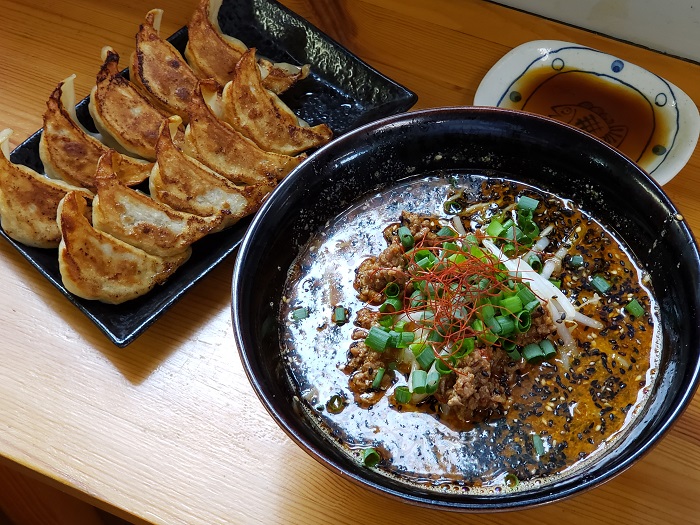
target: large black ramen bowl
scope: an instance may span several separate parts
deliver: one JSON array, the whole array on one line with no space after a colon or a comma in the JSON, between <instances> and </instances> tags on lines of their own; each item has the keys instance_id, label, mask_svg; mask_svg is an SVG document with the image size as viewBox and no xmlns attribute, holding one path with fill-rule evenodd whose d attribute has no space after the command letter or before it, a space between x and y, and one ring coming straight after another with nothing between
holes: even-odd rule
<instances>
[{"instance_id":1,"label":"large black ramen bowl","mask_svg":"<svg viewBox=\"0 0 700 525\"><path fill-rule=\"evenodd\" d=\"M587 490L619 474L647 452L668 430L692 398L699 378L700 322L698 318L700 294L698 250L689 229L658 185L631 161L611 147L579 130L539 116L493 108L444 108L399 115L370 124L349 133L316 152L280 184L254 219L240 248L233 279L233 320L236 340L246 372L261 401L282 429L313 457L332 470L371 489L421 505L468 511L508 510L551 502ZM619 234L650 274L660 307L663 327L663 353L655 386L645 410L639 414L630 432L584 470L536 489L489 495L441 493L404 484L358 464L324 436L302 411L280 355L278 324L279 303L289 267L311 234L362 196L422 172L456 169L466 172L497 172L572 200Z\"/></svg>"}]
</instances>

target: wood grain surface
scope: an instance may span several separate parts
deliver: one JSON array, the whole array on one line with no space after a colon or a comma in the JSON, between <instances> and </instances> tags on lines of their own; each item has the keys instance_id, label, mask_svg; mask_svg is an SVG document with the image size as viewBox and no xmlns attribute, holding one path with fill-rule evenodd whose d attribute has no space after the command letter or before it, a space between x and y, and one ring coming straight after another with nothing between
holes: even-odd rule
<instances>
[{"instance_id":1,"label":"wood grain surface","mask_svg":"<svg viewBox=\"0 0 700 525\"><path fill-rule=\"evenodd\" d=\"M230 319L230 285L233 257L225 261L128 348L118 349L5 241L0 246L0 459L4 467L36 477L74 497L137 523L214 525L228 523L301 524L412 523L539 524L700 523L700 402L697 398L659 445L628 471L600 487L564 502L516 513L472 516L415 507L366 490L328 471L302 451L276 425L250 389L234 345ZM288 5L376 68L419 94L418 107L470 104L481 77L504 53L521 43L536 39L561 39L590 45L655 71L700 101L700 66L479 0L284 0ZM187 23L195 0L173 0L160 5L134 0L67 0L63 2L0 0L0 128L13 127L15 146L40 127L47 97L60 80L75 72L78 99L88 95L100 63L100 48L111 44L126 60L134 46L134 35L147 9L164 7L163 32L166 36ZM696 232L700 231L700 155L696 153L680 174L664 188ZM37 504L34 494L1 491L0 509Z\"/></svg>"}]
</instances>

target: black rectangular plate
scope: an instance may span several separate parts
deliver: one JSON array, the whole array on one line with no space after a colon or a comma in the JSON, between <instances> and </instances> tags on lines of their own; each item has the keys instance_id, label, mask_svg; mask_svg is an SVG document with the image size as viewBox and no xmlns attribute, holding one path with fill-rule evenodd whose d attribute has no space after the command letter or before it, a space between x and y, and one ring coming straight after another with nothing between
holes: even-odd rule
<instances>
[{"instance_id":1,"label":"black rectangular plate","mask_svg":"<svg viewBox=\"0 0 700 525\"><path fill-rule=\"evenodd\" d=\"M240 39L248 45L257 48L259 54L275 61L311 65L310 75L281 96L294 112L312 125L325 122L332 128L336 137L367 122L407 110L412 107L417 98L415 94L379 73L308 22L274 0L225 0L218 16L223 31ZM62 283L58 267L57 250L37 249L14 242L0 227L0 233L43 275L53 284L80 310L99 327L116 346L125 347L139 336L189 289L235 250L241 241L250 222L250 217L226 230L206 237L195 244L191 258L166 282L140 298L118 305L112 305L80 299L67 291ZM26 165L38 171L43 171L38 151L41 129L16 148L11 155L12 162ZM78 118L87 126L93 128L86 98L77 105ZM168 39L182 53L187 41L187 29L183 28Z\"/></svg>"}]
</instances>

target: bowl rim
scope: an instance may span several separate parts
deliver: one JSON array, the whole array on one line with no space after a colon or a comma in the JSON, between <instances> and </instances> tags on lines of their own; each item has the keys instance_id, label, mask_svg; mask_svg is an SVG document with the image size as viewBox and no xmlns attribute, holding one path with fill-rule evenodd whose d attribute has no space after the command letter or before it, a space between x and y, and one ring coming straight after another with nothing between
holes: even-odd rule
<instances>
[{"instance_id":1,"label":"bowl rim","mask_svg":"<svg viewBox=\"0 0 700 525\"><path fill-rule=\"evenodd\" d=\"M241 309L239 302L243 276L242 271L247 253L256 241L256 234L269 213L274 213L277 195L282 195L287 186L295 187L297 175L327 157L332 159L334 150L345 151L344 144L353 142L358 136L384 129L414 124L426 120L457 119L463 115L484 114L500 114L541 121L581 136L582 140L595 142L633 167L639 177L637 181L648 192L652 192L662 205L681 217L679 224L683 234L690 241L695 272L700 274L700 257L697 243L688 225L679 213L658 182L627 156L604 141L576 127L545 116L518 110L487 106L448 106L400 113L368 123L332 141L318 150L280 182L253 219L238 250L232 277L232 318L234 338L244 370L259 400L278 425L297 445L318 462L337 474L377 493L390 496L404 502L423 507L465 512L499 512L525 509L567 499L596 487L625 471L650 451L670 429L691 402L700 382L700 359L696 360L694 368L686 371L688 387L676 394L677 402L668 416L634 453L616 462L606 471L593 476L587 475L576 485L569 483L554 491L547 491L547 484L537 491L526 491L483 497L468 495L473 501L467 502L442 500L437 498L440 494L436 492L435 497L409 494L377 483L345 468L342 464L324 455L294 430L285 417L263 393L263 385L253 372L251 356L245 350L246 344L238 313ZM700 327L697 327L695 340L700 341ZM696 293L696 305L700 305L700 299ZM513 494L515 499L502 499Z\"/></svg>"}]
</instances>

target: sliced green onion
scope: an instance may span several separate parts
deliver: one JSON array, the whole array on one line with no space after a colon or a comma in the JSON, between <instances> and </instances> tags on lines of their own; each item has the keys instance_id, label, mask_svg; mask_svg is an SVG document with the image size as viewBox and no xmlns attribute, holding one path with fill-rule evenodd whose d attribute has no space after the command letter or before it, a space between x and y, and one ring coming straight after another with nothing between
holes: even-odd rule
<instances>
[{"instance_id":1,"label":"sliced green onion","mask_svg":"<svg viewBox=\"0 0 700 525\"><path fill-rule=\"evenodd\" d=\"M417 258L416 263L420 268L424 270L428 270L432 268L435 264L435 260L428 257L424 257L419 259L418 260Z\"/></svg>"},{"instance_id":2,"label":"sliced green onion","mask_svg":"<svg viewBox=\"0 0 700 525\"><path fill-rule=\"evenodd\" d=\"M413 343L415 339L415 332L405 331L403 332L397 332L396 343L394 346L399 349L410 347L408 346Z\"/></svg>"},{"instance_id":3,"label":"sliced green onion","mask_svg":"<svg viewBox=\"0 0 700 525\"><path fill-rule=\"evenodd\" d=\"M514 296L506 297L502 298L499 303L500 307L506 312L510 314L515 315L523 309L523 305L522 301L518 295L512 295Z\"/></svg>"},{"instance_id":4,"label":"sliced green onion","mask_svg":"<svg viewBox=\"0 0 700 525\"><path fill-rule=\"evenodd\" d=\"M542 361L544 358L544 353L542 349L539 344L535 343L531 343L522 348L522 356L526 359L528 363L532 363L535 364Z\"/></svg>"},{"instance_id":5,"label":"sliced green onion","mask_svg":"<svg viewBox=\"0 0 700 525\"><path fill-rule=\"evenodd\" d=\"M531 311L526 308L518 313L516 316L515 331L522 333L526 333L531 327Z\"/></svg>"},{"instance_id":6,"label":"sliced green onion","mask_svg":"<svg viewBox=\"0 0 700 525\"><path fill-rule=\"evenodd\" d=\"M498 335L494 334L492 331L487 329L483 331L483 332L479 334L479 339L485 343L489 345L492 345L498 341Z\"/></svg>"},{"instance_id":7,"label":"sliced green onion","mask_svg":"<svg viewBox=\"0 0 700 525\"><path fill-rule=\"evenodd\" d=\"M367 336L365 340L365 345L369 348L375 351L380 352L384 352L386 349L391 338L391 334L387 332L376 326L372 326L369 331Z\"/></svg>"},{"instance_id":8,"label":"sliced green onion","mask_svg":"<svg viewBox=\"0 0 700 525\"><path fill-rule=\"evenodd\" d=\"M549 282L553 284L556 287L560 289L561 287L561 280L553 279L549 279Z\"/></svg>"},{"instance_id":9,"label":"sliced green onion","mask_svg":"<svg viewBox=\"0 0 700 525\"><path fill-rule=\"evenodd\" d=\"M442 237L455 237L458 235L457 234L454 230L447 226L443 226L437 233L437 236Z\"/></svg>"},{"instance_id":10,"label":"sliced green onion","mask_svg":"<svg viewBox=\"0 0 700 525\"><path fill-rule=\"evenodd\" d=\"M524 195L523 195L518 198L517 205L518 209L522 210L526 210L533 211L538 207L539 201Z\"/></svg>"},{"instance_id":11,"label":"sliced green onion","mask_svg":"<svg viewBox=\"0 0 700 525\"><path fill-rule=\"evenodd\" d=\"M458 265L467 260L466 256L461 253L455 253L447 257L448 261L456 265Z\"/></svg>"},{"instance_id":12,"label":"sliced green onion","mask_svg":"<svg viewBox=\"0 0 700 525\"><path fill-rule=\"evenodd\" d=\"M531 313L535 310L540 306L540 301L536 299L524 305L524 311L528 311L526 312Z\"/></svg>"},{"instance_id":13,"label":"sliced green onion","mask_svg":"<svg viewBox=\"0 0 700 525\"><path fill-rule=\"evenodd\" d=\"M404 404L410 402L412 395L408 387L404 386L397 386L394 391L394 397L397 403Z\"/></svg>"},{"instance_id":14,"label":"sliced green onion","mask_svg":"<svg viewBox=\"0 0 700 525\"><path fill-rule=\"evenodd\" d=\"M522 304L525 305L529 303L534 300L537 300L537 298L530 288L524 284L520 284L518 290L517 295L521 300Z\"/></svg>"},{"instance_id":15,"label":"sliced green onion","mask_svg":"<svg viewBox=\"0 0 700 525\"><path fill-rule=\"evenodd\" d=\"M475 346L475 339L472 337L462 339L453 344L452 349L456 358L461 358L469 354L474 350Z\"/></svg>"},{"instance_id":16,"label":"sliced green onion","mask_svg":"<svg viewBox=\"0 0 700 525\"><path fill-rule=\"evenodd\" d=\"M606 279L599 275L595 275L590 282L591 286L599 292L603 294L610 290L612 286Z\"/></svg>"},{"instance_id":17,"label":"sliced green onion","mask_svg":"<svg viewBox=\"0 0 700 525\"><path fill-rule=\"evenodd\" d=\"M485 323L492 332L500 335L501 331L501 326L495 316L493 317L489 317L484 319Z\"/></svg>"},{"instance_id":18,"label":"sliced green onion","mask_svg":"<svg viewBox=\"0 0 700 525\"><path fill-rule=\"evenodd\" d=\"M413 393L418 394L422 394L426 393L427 379L427 372L424 370L414 369L410 375L411 385L411 389Z\"/></svg>"},{"instance_id":19,"label":"sliced green onion","mask_svg":"<svg viewBox=\"0 0 700 525\"><path fill-rule=\"evenodd\" d=\"M428 345L424 342L420 342L416 343L410 344L408 348L413 352L414 357L416 357L421 354Z\"/></svg>"},{"instance_id":20,"label":"sliced green onion","mask_svg":"<svg viewBox=\"0 0 700 525\"><path fill-rule=\"evenodd\" d=\"M381 458L379 454L375 449L370 447L361 451L360 458L364 466L369 467L374 467L380 462Z\"/></svg>"},{"instance_id":21,"label":"sliced green onion","mask_svg":"<svg viewBox=\"0 0 700 525\"><path fill-rule=\"evenodd\" d=\"M642 317L645 313L644 309L637 299L634 299L628 303L624 308L628 313L636 318Z\"/></svg>"},{"instance_id":22,"label":"sliced green onion","mask_svg":"<svg viewBox=\"0 0 700 525\"><path fill-rule=\"evenodd\" d=\"M434 298L436 297L441 293L442 289L442 285L440 284L428 283L425 288L425 293L429 296L427 297Z\"/></svg>"},{"instance_id":23,"label":"sliced green onion","mask_svg":"<svg viewBox=\"0 0 700 525\"><path fill-rule=\"evenodd\" d=\"M505 316L501 315L494 318L499 325L499 329L497 333L502 337L506 337L514 332L516 328L516 324L511 316Z\"/></svg>"},{"instance_id":24,"label":"sliced green onion","mask_svg":"<svg viewBox=\"0 0 700 525\"><path fill-rule=\"evenodd\" d=\"M511 219L510 218L503 223L503 227L504 231L506 230L510 230L515 224L515 222Z\"/></svg>"},{"instance_id":25,"label":"sliced green onion","mask_svg":"<svg viewBox=\"0 0 700 525\"><path fill-rule=\"evenodd\" d=\"M414 290L410 297L410 306L414 308L419 307L424 305L426 301L426 298L420 290Z\"/></svg>"},{"instance_id":26,"label":"sliced green onion","mask_svg":"<svg viewBox=\"0 0 700 525\"><path fill-rule=\"evenodd\" d=\"M482 290L488 290L492 285L491 281L487 278L484 278L479 280L478 285L479 289ZM483 302L487 303L490 302L490 298L484 298Z\"/></svg>"},{"instance_id":27,"label":"sliced green onion","mask_svg":"<svg viewBox=\"0 0 700 525\"><path fill-rule=\"evenodd\" d=\"M346 309L342 306L337 306L334 310L333 319L332 319L335 324L340 325L347 323L347 314Z\"/></svg>"},{"instance_id":28,"label":"sliced green onion","mask_svg":"<svg viewBox=\"0 0 700 525\"><path fill-rule=\"evenodd\" d=\"M403 307L402 301L396 297L389 297L380 305L379 310L382 313L392 313L401 310Z\"/></svg>"},{"instance_id":29,"label":"sliced green onion","mask_svg":"<svg viewBox=\"0 0 700 525\"><path fill-rule=\"evenodd\" d=\"M427 344L418 356L416 356L416 360L423 370L428 370L432 364L435 360L435 353L433 349Z\"/></svg>"},{"instance_id":30,"label":"sliced green onion","mask_svg":"<svg viewBox=\"0 0 700 525\"><path fill-rule=\"evenodd\" d=\"M536 238L540 232L539 228L536 223L535 223L531 219L522 221L519 225L524 234L529 238L532 239Z\"/></svg>"},{"instance_id":31,"label":"sliced green onion","mask_svg":"<svg viewBox=\"0 0 700 525\"><path fill-rule=\"evenodd\" d=\"M513 473L509 473L505 475L504 480L505 485L510 488L514 488L518 486L519 482L519 480L517 476Z\"/></svg>"},{"instance_id":32,"label":"sliced green onion","mask_svg":"<svg viewBox=\"0 0 700 525\"><path fill-rule=\"evenodd\" d=\"M454 200L448 200L443 204L443 208L446 214L456 214L460 213L463 209L462 205L458 201Z\"/></svg>"},{"instance_id":33,"label":"sliced green onion","mask_svg":"<svg viewBox=\"0 0 700 525\"><path fill-rule=\"evenodd\" d=\"M411 249L414 245L414 238L409 228L405 226L400 226L397 231L397 234L402 244L405 249Z\"/></svg>"},{"instance_id":34,"label":"sliced green onion","mask_svg":"<svg viewBox=\"0 0 700 525\"><path fill-rule=\"evenodd\" d=\"M519 361L521 359L521 355L514 341L507 340L503 340L501 343L503 348L511 359L515 361Z\"/></svg>"},{"instance_id":35,"label":"sliced green onion","mask_svg":"<svg viewBox=\"0 0 700 525\"><path fill-rule=\"evenodd\" d=\"M532 440L535 451L538 456L542 456L545 453L543 441L541 437L537 434L532 434Z\"/></svg>"},{"instance_id":36,"label":"sliced green onion","mask_svg":"<svg viewBox=\"0 0 700 525\"><path fill-rule=\"evenodd\" d=\"M484 260L483 259L487 258L487 255L476 245L471 245L470 249L470 253L473 257Z\"/></svg>"},{"instance_id":37,"label":"sliced green onion","mask_svg":"<svg viewBox=\"0 0 700 525\"><path fill-rule=\"evenodd\" d=\"M479 312L481 317L485 320L494 317L496 312L494 307L487 299L483 299L480 305Z\"/></svg>"},{"instance_id":38,"label":"sliced green onion","mask_svg":"<svg viewBox=\"0 0 700 525\"><path fill-rule=\"evenodd\" d=\"M434 394L437 390L440 378L440 373L434 368L427 373L426 392L428 394Z\"/></svg>"},{"instance_id":39,"label":"sliced green onion","mask_svg":"<svg viewBox=\"0 0 700 525\"><path fill-rule=\"evenodd\" d=\"M444 337L436 330L431 330L428 335L426 339L428 342L443 343L444 341Z\"/></svg>"},{"instance_id":40,"label":"sliced green onion","mask_svg":"<svg viewBox=\"0 0 700 525\"><path fill-rule=\"evenodd\" d=\"M385 369L383 368L378 368L371 387L375 389L380 388L381 384L383 378L385 373Z\"/></svg>"},{"instance_id":41,"label":"sliced green onion","mask_svg":"<svg viewBox=\"0 0 700 525\"><path fill-rule=\"evenodd\" d=\"M392 329L396 332L404 332L406 327L407 323L406 321L398 321L393 325Z\"/></svg>"},{"instance_id":42,"label":"sliced green onion","mask_svg":"<svg viewBox=\"0 0 700 525\"><path fill-rule=\"evenodd\" d=\"M506 257L511 258L515 257L517 254L517 250L516 246L512 243L509 242L504 244L501 249L502 252Z\"/></svg>"},{"instance_id":43,"label":"sliced green onion","mask_svg":"<svg viewBox=\"0 0 700 525\"><path fill-rule=\"evenodd\" d=\"M539 345L543 352L544 360L548 360L555 356L557 352L555 347L553 343L547 339L543 339L539 344Z\"/></svg>"},{"instance_id":44,"label":"sliced green onion","mask_svg":"<svg viewBox=\"0 0 700 525\"><path fill-rule=\"evenodd\" d=\"M435 364L435 370L441 375L448 375L453 371L447 363L447 358L443 357L443 358L436 359Z\"/></svg>"},{"instance_id":45,"label":"sliced green onion","mask_svg":"<svg viewBox=\"0 0 700 525\"><path fill-rule=\"evenodd\" d=\"M528 242L530 242L528 236L523 232L521 228L516 225L514 225L504 232L504 238L513 243L521 244L525 244Z\"/></svg>"},{"instance_id":46,"label":"sliced green onion","mask_svg":"<svg viewBox=\"0 0 700 525\"><path fill-rule=\"evenodd\" d=\"M497 238L501 236L504 230L503 224L494 218L489 224L486 229L486 233L491 237Z\"/></svg>"},{"instance_id":47,"label":"sliced green onion","mask_svg":"<svg viewBox=\"0 0 700 525\"><path fill-rule=\"evenodd\" d=\"M532 222L533 216L534 214L532 210L526 209L518 209L517 214L518 223L520 224Z\"/></svg>"},{"instance_id":48,"label":"sliced green onion","mask_svg":"<svg viewBox=\"0 0 700 525\"><path fill-rule=\"evenodd\" d=\"M344 397L338 394L335 394L328 400L325 406L327 411L333 414L338 414L343 411L346 405Z\"/></svg>"},{"instance_id":49,"label":"sliced green onion","mask_svg":"<svg viewBox=\"0 0 700 525\"><path fill-rule=\"evenodd\" d=\"M384 290L385 295L389 298L394 298L398 297L400 293L400 289L399 285L395 282L391 282L386 285L386 286Z\"/></svg>"},{"instance_id":50,"label":"sliced green onion","mask_svg":"<svg viewBox=\"0 0 700 525\"><path fill-rule=\"evenodd\" d=\"M528 258L526 262L537 272L539 273L542 269L543 265L540 258L535 254L531 254Z\"/></svg>"},{"instance_id":51,"label":"sliced green onion","mask_svg":"<svg viewBox=\"0 0 700 525\"><path fill-rule=\"evenodd\" d=\"M457 252L461 251L460 246L453 242L444 242L442 246L443 250L447 252Z\"/></svg>"},{"instance_id":52,"label":"sliced green onion","mask_svg":"<svg viewBox=\"0 0 700 525\"><path fill-rule=\"evenodd\" d=\"M582 255L578 254L577 254L570 257L568 263L570 267L577 268L582 267L584 263L584 259Z\"/></svg>"},{"instance_id":53,"label":"sliced green onion","mask_svg":"<svg viewBox=\"0 0 700 525\"><path fill-rule=\"evenodd\" d=\"M385 328L391 328L394 324L394 317L395 316L386 314L382 316L380 316L378 323L379 321L380 326L384 327Z\"/></svg>"},{"instance_id":54,"label":"sliced green onion","mask_svg":"<svg viewBox=\"0 0 700 525\"><path fill-rule=\"evenodd\" d=\"M478 246L479 242L479 239L473 234L469 234L464 238L463 243L466 249L466 247Z\"/></svg>"},{"instance_id":55,"label":"sliced green onion","mask_svg":"<svg viewBox=\"0 0 700 525\"><path fill-rule=\"evenodd\" d=\"M308 318L309 314L309 310L305 307L301 307L292 311L292 319L296 321Z\"/></svg>"}]
</instances>

